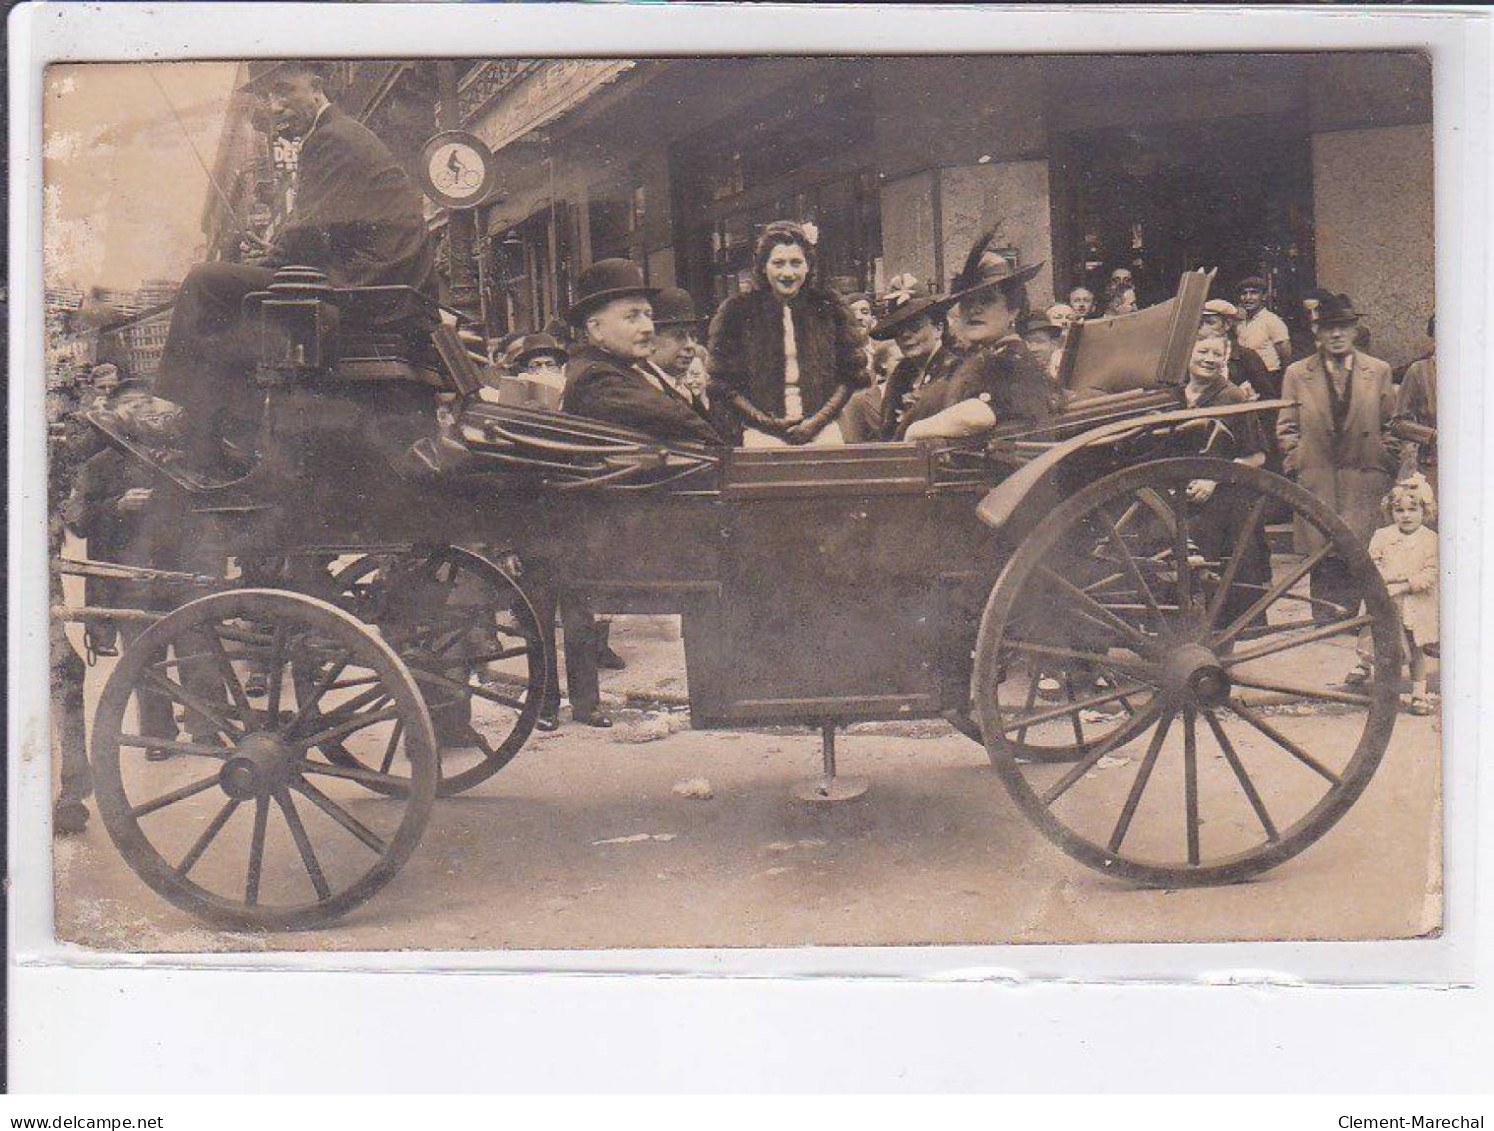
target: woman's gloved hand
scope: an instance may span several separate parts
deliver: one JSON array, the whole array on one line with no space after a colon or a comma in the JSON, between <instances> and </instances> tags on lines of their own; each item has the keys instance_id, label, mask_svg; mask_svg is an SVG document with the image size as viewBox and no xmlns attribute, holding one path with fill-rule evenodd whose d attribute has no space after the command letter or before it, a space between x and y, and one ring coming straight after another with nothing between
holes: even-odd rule
<instances>
[{"instance_id":1,"label":"woman's gloved hand","mask_svg":"<svg viewBox=\"0 0 1494 1131\"><path fill-rule=\"evenodd\" d=\"M837 387L826 404L810 417L788 428L783 437L789 445L801 445L809 443L825 428L838 417L850 397L850 389L846 386L842 385Z\"/></svg>"},{"instance_id":2,"label":"woman's gloved hand","mask_svg":"<svg viewBox=\"0 0 1494 1131\"><path fill-rule=\"evenodd\" d=\"M801 422L791 419L776 417L761 411L743 394L737 393L732 396L731 405L739 417L747 426L769 435L785 440L791 428L799 426Z\"/></svg>"}]
</instances>

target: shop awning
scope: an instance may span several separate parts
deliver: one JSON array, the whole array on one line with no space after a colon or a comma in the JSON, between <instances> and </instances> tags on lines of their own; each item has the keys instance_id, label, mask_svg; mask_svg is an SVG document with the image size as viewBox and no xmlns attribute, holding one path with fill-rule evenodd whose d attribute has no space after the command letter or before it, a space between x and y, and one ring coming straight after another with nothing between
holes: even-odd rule
<instances>
[{"instance_id":1,"label":"shop awning","mask_svg":"<svg viewBox=\"0 0 1494 1131\"><path fill-rule=\"evenodd\" d=\"M545 61L542 66L521 72L514 81L501 84L467 127L496 152L531 133L553 123L636 65L632 60L565 60Z\"/></svg>"}]
</instances>

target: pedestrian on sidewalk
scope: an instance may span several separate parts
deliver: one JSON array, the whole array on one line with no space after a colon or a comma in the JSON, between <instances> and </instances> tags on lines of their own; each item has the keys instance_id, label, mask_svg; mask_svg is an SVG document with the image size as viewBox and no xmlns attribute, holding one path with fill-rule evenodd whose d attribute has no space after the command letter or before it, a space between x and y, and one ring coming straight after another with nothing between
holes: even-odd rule
<instances>
[{"instance_id":1,"label":"pedestrian on sidewalk","mask_svg":"<svg viewBox=\"0 0 1494 1131\"><path fill-rule=\"evenodd\" d=\"M1388 430L1397 400L1388 363L1358 351L1353 343L1360 316L1347 295L1337 295L1319 305L1316 330L1317 352L1287 367L1281 396L1291 403L1280 411L1276 428L1286 474L1327 504L1366 543L1380 521L1379 502L1393 482L1399 463L1399 443ZM1362 597L1346 563L1330 552L1315 564L1309 578L1315 618L1321 624L1351 615ZM1294 548L1301 555L1316 555L1325 547L1322 532L1299 516L1295 523Z\"/></svg>"},{"instance_id":2,"label":"pedestrian on sidewalk","mask_svg":"<svg viewBox=\"0 0 1494 1131\"><path fill-rule=\"evenodd\" d=\"M1428 524L1436 519L1436 501L1427 479L1418 474L1396 484L1381 502L1386 525L1377 530L1369 542L1369 552L1398 608L1405 636L1411 681L1411 691L1407 709L1412 715L1425 716L1433 713L1427 693L1428 650L1439 645L1439 591L1437 534ZM1359 663L1345 681L1351 685L1361 685L1373 678L1373 645L1366 628L1359 639Z\"/></svg>"}]
</instances>

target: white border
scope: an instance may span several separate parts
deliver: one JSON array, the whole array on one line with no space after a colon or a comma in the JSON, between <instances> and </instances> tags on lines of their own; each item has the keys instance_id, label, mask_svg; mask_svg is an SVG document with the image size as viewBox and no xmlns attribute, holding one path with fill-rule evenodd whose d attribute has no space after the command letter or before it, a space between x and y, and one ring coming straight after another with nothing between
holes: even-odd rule
<instances>
[{"instance_id":1,"label":"white border","mask_svg":"<svg viewBox=\"0 0 1494 1131\"><path fill-rule=\"evenodd\" d=\"M888 1050L866 1048L869 1023L897 1049L915 1032L959 1032L979 1042L955 1050L953 1083L997 1058L1069 1051L1088 1024L1100 1032L1135 1012L1219 1011L1213 1056L1258 1043L1251 1010L1269 1002L1280 1049L1314 1050L1297 1085L1354 1088L1468 1075L1479 1039L1455 1037L1483 994L1308 989L1306 985L1466 987L1488 970L1487 948L1476 947L1476 860L1488 854L1494 817L1475 795L1482 722L1480 644L1489 638L1480 588L1487 409L1482 362L1487 346L1489 23L1481 11L1148 8L1010 9L543 5L40 4L11 13L11 374L41 373L40 77L48 61L375 55L649 55L693 53L863 53L1424 48L1434 57L1440 370L1457 375L1442 391L1444 481L1460 485L1443 503L1444 605L1451 661L1444 696L1447 895L1445 937L1409 943L1215 944L685 951L101 956L52 943L46 758L36 736L45 735L46 601L43 389L36 379L10 382L10 715L12 991L21 1016L11 1044L17 1086L66 1088L79 1049L130 1047L139 1019L107 1013L107 1002L152 1002L151 1034L177 1050L191 1031L216 1053L191 1057L196 1085L227 1088L247 1082L228 1050L264 1037L271 1028L223 1031L208 1018L271 1017L293 1047L322 1036L333 1016L389 1033L385 1010L398 1003L396 1054L424 1066L395 1087L472 1086L449 1071L481 1064L486 1085L558 1082L550 1038L589 1048L598 1025L626 1035L586 1085L629 1087L692 1063L719 1087L737 1077L694 1047L665 1056L654 1029L637 1032L638 1011L664 1007L676 1025L703 1007L728 1009L771 1050L745 1053L758 1066L792 1048L813 1059L813 1026L824 1022L882 1069ZM1145 1073L1111 1071L1141 1039L1185 1062L1204 1053L1187 1028L1123 1035L1117 1027L1109 1067L1039 1066L1030 1087L1145 1087ZM432 1010L495 1003L524 1012L532 998L558 1017L496 1052L484 1024L466 1031L477 1044L454 1046L431 1028ZM1436 1058L1401 1028L1376 1034L1375 1081L1345 1077L1376 1026L1326 1021L1394 998L1409 1019L1444 1003ZM275 1066L281 1086L391 1086L386 1067L350 1055L365 1046L356 1038L344 1048L321 1044L312 1064ZM83 1086L131 1090L174 1069L171 1057L136 1046L146 1077L92 1061ZM50 1050L37 1040L41 1006L53 1011ZM1245 1081L1220 1062L1195 1079ZM1063 1018L1081 1026L1045 1036L1032 1028ZM786 1079L831 1081L785 1064ZM1152 1087L1182 1083L1158 1064ZM642 1073L613 1076L618 1057ZM980 982L955 996L948 982ZM247 967L282 971L239 978Z\"/></svg>"}]
</instances>

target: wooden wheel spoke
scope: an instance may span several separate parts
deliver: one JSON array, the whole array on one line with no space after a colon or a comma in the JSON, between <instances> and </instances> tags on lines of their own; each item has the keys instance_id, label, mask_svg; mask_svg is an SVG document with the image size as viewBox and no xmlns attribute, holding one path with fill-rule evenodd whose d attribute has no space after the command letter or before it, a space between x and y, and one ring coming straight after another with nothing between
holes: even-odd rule
<instances>
[{"instance_id":1,"label":"wooden wheel spoke","mask_svg":"<svg viewBox=\"0 0 1494 1131\"><path fill-rule=\"evenodd\" d=\"M391 768L399 742L403 734L404 721L401 719L396 721L386 748L379 770L380 774L388 774Z\"/></svg>"},{"instance_id":2,"label":"wooden wheel spoke","mask_svg":"<svg viewBox=\"0 0 1494 1131\"><path fill-rule=\"evenodd\" d=\"M270 659L266 675L268 691L268 699L265 716L273 723L279 719L279 710L282 694L282 688L286 655L286 631L283 625L277 624L274 629L270 653Z\"/></svg>"},{"instance_id":3,"label":"wooden wheel spoke","mask_svg":"<svg viewBox=\"0 0 1494 1131\"><path fill-rule=\"evenodd\" d=\"M300 737L294 741L297 748L304 750L340 740L357 731L388 721L399 720L400 712L396 705L355 715L335 725L321 730L310 736Z\"/></svg>"},{"instance_id":4,"label":"wooden wheel spoke","mask_svg":"<svg viewBox=\"0 0 1494 1131\"><path fill-rule=\"evenodd\" d=\"M246 872L244 903L249 906L257 906L263 866L269 808L268 797L256 797L254 823Z\"/></svg>"},{"instance_id":5,"label":"wooden wheel spoke","mask_svg":"<svg viewBox=\"0 0 1494 1131\"><path fill-rule=\"evenodd\" d=\"M221 778L215 774L208 777L171 791L142 804L132 807L129 811L131 817L137 819L204 792L218 784Z\"/></svg>"},{"instance_id":6,"label":"wooden wheel spoke","mask_svg":"<svg viewBox=\"0 0 1494 1131\"><path fill-rule=\"evenodd\" d=\"M232 755L234 748L223 746L214 746L136 734L120 734L118 740L120 747L158 750L170 753L219 759L224 761Z\"/></svg>"},{"instance_id":7,"label":"wooden wheel spoke","mask_svg":"<svg viewBox=\"0 0 1494 1131\"><path fill-rule=\"evenodd\" d=\"M348 665L350 659L345 654L341 659L331 663L304 700L298 704L298 710L286 728L286 733L295 734L311 716L318 714L317 705L321 699L331 688ZM378 676L371 677L377 682Z\"/></svg>"},{"instance_id":8,"label":"wooden wheel spoke","mask_svg":"<svg viewBox=\"0 0 1494 1131\"><path fill-rule=\"evenodd\" d=\"M1248 801L1260 822L1269 842L1274 843L1281 839L1265 804L1213 710L1204 710L1201 714L1211 729L1220 748Z\"/></svg>"},{"instance_id":9,"label":"wooden wheel spoke","mask_svg":"<svg viewBox=\"0 0 1494 1131\"><path fill-rule=\"evenodd\" d=\"M302 778L292 782L292 788L303 795L333 820L372 851L383 857L389 847L383 839L311 783ZM333 776L347 776L339 774Z\"/></svg>"},{"instance_id":10,"label":"wooden wheel spoke","mask_svg":"<svg viewBox=\"0 0 1494 1131\"><path fill-rule=\"evenodd\" d=\"M1009 642L1009 647L1018 652L1090 664L1130 678L1152 687L1155 675L1151 665L1143 661L1091 652L1065 647L1016 639Z\"/></svg>"},{"instance_id":11,"label":"wooden wheel spoke","mask_svg":"<svg viewBox=\"0 0 1494 1131\"><path fill-rule=\"evenodd\" d=\"M1371 625L1375 622L1375 616L1367 613L1343 620L1316 626L1307 631L1289 635L1284 633L1275 640L1262 643L1236 652L1221 659L1222 666L1229 668L1271 655Z\"/></svg>"},{"instance_id":12,"label":"wooden wheel spoke","mask_svg":"<svg viewBox=\"0 0 1494 1131\"><path fill-rule=\"evenodd\" d=\"M1133 684L1128 687L1111 689L1076 701L1071 698L1069 704L1026 714L1002 723L1003 734L1017 729L1025 730L1040 723L1067 716L1077 717L1079 712L1121 699L1125 695L1148 689L1140 684ZM1072 697L1072 677L1067 677L1066 687Z\"/></svg>"},{"instance_id":13,"label":"wooden wheel spoke","mask_svg":"<svg viewBox=\"0 0 1494 1131\"><path fill-rule=\"evenodd\" d=\"M192 868L206 851L241 803L238 798L229 798L188 851L174 871L178 876L185 878Z\"/></svg>"},{"instance_id":14,"label":"wooden wheel spoke","mask_svg":"<svg viewBox=\"0 0 1494 1131\"><path fill-rule=\"evenodd\" d=\"M1118 853L1131 825L1147 786L1174 716L1174 712L1168 711L1160 720L1142 762L1139 767L1108 844L1108 851Z\"/></svg>"},{"instance_id":15,"label":"wooden wheel spoke","mask_svg":"<svg viewBox=\"0 0 1494 1131\"><path fill-rule=\"evenodd\" d=\"M163 675L149 672L141 681L141 689L154 690L175 700L213 726L216 732L233 741L243 732L231 726L218 711L181 685Z\"/></svg>"},{"instance_id":16,"label":"wooden wheel spoke","mask_svg":"<svg viewBox=\"0 0 1494 1131\"><path fill-rule=\"evenodd\" d=\"M505 648L468 655L442 657L443 661L455 667L469 668L491 663L501 662L529 655L531 649L527 644L519 647Z\"/></svg>"},{"instance_id":17,"label":"wooden wheel spoke","mask_svg":"<svg viewBox=\"0 0 1494 1131\"><path fill-rule=\"evenodd\" d=\"M1121 555L1124 567L1136 585L1140 596L1153 616L1161 623L1162 615L1155 596L1129 547L1126 543L1116 524L1109 521L1109 516L1102 511L1102 516L1109 527L1111 544L1117 547Z\"/></svg>"},{"instance_id":18,"label":"wooden wheel spoke","mask_svg":"<svg viewBox=\"0 0 1494 1131\"><path fill-rule=\"evenodd\" d=\"M319 900L326 901L331 897L331 890L314 852L311 842L289 792L283 789L276 792L275 798L283 814L290 832Z\"/></svg>"},{"instance_id":19,"label":"wooden wheel spoke","mask_svg":"<svg viewBox=\"0 0 1494 1131\"><path fill-rule=\"evenodd\" d=\"M1222 611L1245 555L1264 517L1269 499L1263 496L1257 498L1252 505L1245 521L1237 535L1227 564L1206 612L1205 624L1210 628L1214 627Z\"/></svg>"},{"instance_id":20,"label":"wooden wheel spoke","mask_svg":"<svg viewBox=\"0 0 1494 1131\"><path fill-rule=\"evenodd\" d=\"M1042 671L1034 665L1030 672L1029 682L1024 704L1024 713L1031 713L1035 705L1039 690L1039 686L1042 676ZM1017 730L1016 740L1024 743L1028 728L1024 726Z\"/></svg>"},{"instance_id":21,"label":"wooden wheel spoke","mask_svg":"<svg viewBox=\"0 0 1494 1131\"><path fill-rule=\"evenodd\" d=\"M1285 750L1300 762L1337 787L1342 784L1342 779L1296 743L1282 734L1254 711L1239 701L1237 697L1232 697L1229 702L1230 709L1243 720Z\"/></svg>"},{"instance_id":22,"label":"wooden wheel spoke","mask_svg":"<svg viewBox=\"0 0 1494 1131\"><path fill-rule=\"evenodd\" d=\"M1064 674L1065 693L1070 703L1070 710L1069 715L1077 746L1079 750L1083 751L1087 749L1080 715L1082 710L1073 708L1074 698L1074 684L1072 670L1066 670Z\"/></svg>"},{"instance_id":23,"label":"wooden wheel spoke","mask_svg":"<svg viewBox=\"0 0 1494 1131\"><path fill-rule=\"evenodd\" d=\"M256 718L254 710L250 704L243 684L232 665L232 661L213 625L205 625L203 630L210 652L233 703L247 726Z\"/></svg>"},{"instance_id":24,"label":"wooden wheel spoke","mask_svg":"<svg viewBox=\"0 0 1494 1131\"><path fill-rule=\"evenodd\" d=\"M1231 682L1237 686L1299 697L1364 707L1371 706L1373 701L1369 696L1325 687L1304 687L1236 672L1230 674Z\"/></svg>"},{"instance_id":25,"label":"wooden wheel spoke","mask_svg":"<svg viewBox=\"0 0 1494 1131\"><path fill-rule=\"evenodd\" d=\"M1189 559L1189 531L1187 515L1187 502L1185 492L1180 488L1173 493L1172 506L1174 516L1173 531L1173 562L1177 578L1179 607L1186 612L1193 607L1193 583L1192 566Z\"/></svg>"},{"instance_id":26,"label":"wooden wheel spoke","mask_svg":"<svg viewBox=\"0 0 1494 1131\"><path fill-rule=\"evenodd\" d=\"M381 678L375 675L344 680L337 680L326 687L326 691L346 690L358 687L372 686L381 682Z\"/></svg>"},{"instance_id":27,"label":"wooden wheel spoke","mask_svg":"<svg viewBox=\"0 0 1494 1131\"><path fill-rule=\"evenodd\" d=\"M1306 558L1275 583L1243 612L1221 633L1214 639L1213 644L1216 650L1234 640L1248 625L1267 612L1275 602L1330 554L1334 546L1330 542Z\"/></svg>"},{"instance_id":28,"label":"wooden wheel spoke","mask_svg":"<svg viewBox=\"0 0 1494 1131\"><path fill-rule=\"evenodd\" d=\"M1095 745L1081 761L1077 763L1052 787L1041 798L1043 804L1049 808L1064 795L1075 784L1098 764L1099 760L1124 739L1145 729L1163 711L1160 705L1153 703L1147 705L1133 721L1131 726L1122 726Z\"/></svg>"},{"instance_id":29,"label":"wooden wheel spoke","mask_svg":"<svg viewBox=\"0 0 1494 1131\"><path fill-rule=\"evenodd\" d=\"M1200 826L1196 718L1194 709L1190 706L1183 709L1185 817L1188 862L1191 867L1200 864Z\"/></svg>"},{"instance_id":30,"label":"wooden wheel spoke","mask_svg":"<svg viewBox=\"0 0 1494 1131\"><path fill-rule=\"evenodd\" d=\"M1102 626L1109 628L1131 642L1133 647L1143 651L1151 646L1152 640L1135 626L1121 618L1076 585L1049 567L1043 566L1039 570L1048 580L1076 601L1079 605L1073 611Z\"/></svg>"},{"instance_id":31,"label":"wooden wheel spoke","mask_svg":"<svg viewBox=\"0 0 1494 1131\"><path fill-rule=\"evenodd\" d=\"M494 691L485 686L468 684L428 670L412 670L412 674L418 683L432 685L457 692L464 696L470 695L500 704L516 711L522 711L525 705L523 701Z\"/></svg>"},{"instance_id":32,"label":"wooden wheel spoke","mask_svg":"<svg viewBox=\"0 0 1494 1131\"><path fill-rule=\"evenodd\" d=\"M378 684L342 703L325 713L307 709L302 723L316 722L324 724L340 721L349 717L365 707L378 704L390 698L380 679ZM296 735L301 727L294 722L285 728L286 735Z\"/></svg>"}]
</instances>

